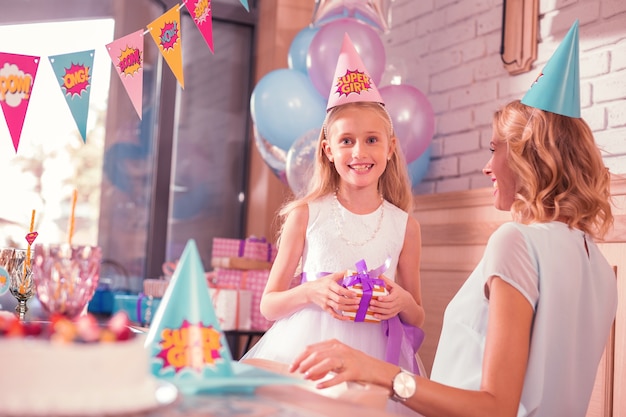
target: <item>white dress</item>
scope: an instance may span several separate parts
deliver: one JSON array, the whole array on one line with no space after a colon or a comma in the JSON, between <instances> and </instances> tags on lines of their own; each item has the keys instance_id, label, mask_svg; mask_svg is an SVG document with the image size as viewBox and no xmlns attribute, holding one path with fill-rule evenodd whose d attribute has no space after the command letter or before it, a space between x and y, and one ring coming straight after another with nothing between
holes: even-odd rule
<instances>
[{"instance_id":1,"label":"white dress","mask_svg":"<svg viewBox=\"0 0 626 417\"><path fill-rule=\"evenodd\" d=\"M579 230L570 229L563 222L555 222L527 225L510 222L501 226L489 240L483 258L446 309L441 335L431 374L432 380L456 387L478 391L481 382L489 304L484 289L490 277L495 275L512 285L524 295L535 311L529 358L518 416L546 417L565 416L572 417L585 416L599 363L617 308L617 286L614 272L595 244Z\"/></svg>"},{"instance_id":2,"label":"white dress","mask_svg":"<svg viewBox=\"0 0 626 417\"><path fill-rule=\"evenodd\" d=\"M408 214L387 201L374 212L366 215L357 215L344 208L330 195L309 204L309 215L302 264L307 280L315 280L318 273L330 273L349 269L356 270L355 264L363 258L369 271L384 264L387 258L391 258L390 267L382 274L390 279L394 279L399 256L405 237ZM385 359L388 338L385 333L385 325L380 323L341 321L336 319L316 305L308 305L289 316L276 321L273 325L242 359L255 358L267 359L290 364L308 345L333 338L379 359ZM414 350L407 341L403 339L398 366L413 370L416 358L423 376L423 367ZM362 243L376 231L381 214L382 222L375 238L361 246L348 245L342 238L341 233L354 243ZM395 412L408 413L408 408L390 401Z\"/></svg>"}]
</instances>

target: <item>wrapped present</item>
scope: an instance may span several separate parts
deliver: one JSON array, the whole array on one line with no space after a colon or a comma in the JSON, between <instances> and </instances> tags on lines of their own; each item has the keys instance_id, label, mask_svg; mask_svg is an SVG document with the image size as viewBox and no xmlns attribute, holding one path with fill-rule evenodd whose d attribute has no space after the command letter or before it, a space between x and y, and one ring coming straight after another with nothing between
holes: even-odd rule
<instances>
[{"instance_id":1,"label":"wrapped present","mask_svg":"<svg viewBox=\"0 0 626 417\"><path fill-rule=\"evenodd\" d=\"M234 269L250 270L253 269L270 269L272 265L272 262L264 261L256 259L243 258L235 257L215 257L211 259L211 265L213 268Z\"/></svg>"},{"instance_id":2,"label":"wrapped present","mask_svg":"<svg viewBox=\"0 0 626 417\"><path fill-rule=\"evenodd\" d=\"M211 299L217 317L222 330L251 330L252 291L248 290L221 288L210 288Z\"/></svg>"},{"instance_id":3,"label":"wrapped present","mask_svg":"<svg viewBox=\"0 0 626 417\"><path fill-rule=\"evenodd\" d=\"M248 270L226 269L218 268L213 271L213 285L219 288L225 288L246 289L252 291L251 318L251 329L265 331L271 326L272 322L267 320L260 312L260 303L263 292L269 276L269 270Z\"/></svg>"},{"instance_id":4,"label":"wrapped present","mask_svg":"<svg viewBox=\"0 0 626 417\"><path fill-rule=\"evenodd\" d=\"M213 238L212 254L212 258L243 258L259 260L267 262L273 262L277 253L276 247L264 238L250 237L246 239L218 238Z\"/></svg>"},{"instance_id":5,"label":"wrapped present","mask_svg":"<svg viewBox=\"0 0 626 417\"><path fill-rule=\"evenodd\" d=\"M378 278L388 267L388 261L380 267L373 270L368 271L365 261L362 260L356 263L357 271L348 271L342 281L342 285L347 288L356 292L361 299L358 308L352 311L344 311L343 315L350 317L356 322L379 322L380 320L374 317L369 308L371 300L388 294L385 284L383 279Z\"/></svg>"},{"instance_id":6,"label":"wrapped present","mask_svg":"<svg viewBox=\"0 0 626 417\"><path fill-rule=\"evenodd\" d=\"M144 326L149 325L162 299L144 295L146 294L114 294L113 313L120 311L125 311L128 315L131 322Z\"/></svg>"},{"instance_id":7,"label":"wrapped present","mask_svg":"<svg viewBox=\"0 0 626 417\"><path fill-rule=\"evenodd\" d=\"M145 295L154 297L158 298L162 298L170 282L170 279L163 279L147 278L143 280L143 292Z\"/></svg>"}]
</instances>

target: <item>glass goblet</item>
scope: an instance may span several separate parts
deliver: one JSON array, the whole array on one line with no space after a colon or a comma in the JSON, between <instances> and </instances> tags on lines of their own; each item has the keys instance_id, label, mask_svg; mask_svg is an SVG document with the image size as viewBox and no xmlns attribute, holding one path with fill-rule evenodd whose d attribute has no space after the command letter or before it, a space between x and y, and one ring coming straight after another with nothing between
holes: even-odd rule
<instances>
[{"instance_id":1,"label":"glass goblet","mask_svg":"<svg viewBox=\"0 0 626 417\"><path fill-rule=\"evenodd\" d=\"M27 251L23 249L5 248L0 251L0 267L5 270L1 272L7 276L10 282L9 289L11 293L16 299L18 303L15 309L17 317L23 321L28 310L27 301L34 296L34 285L30 260L27 261Z\"/></svg>"},{"instance_id":2,"label":"glass goblet","mask_svg":"<svg viewBox=\"0 0 626 417\"><path fill-rule=\"evenodd\" d=\"M33 265L36 293L43 308L50 314L60 314L72 319L80 315L85 309L92 297L98 284L101 259L101 249L96 246L61 244L36 244Z\"/></svg>"}]
</instances>

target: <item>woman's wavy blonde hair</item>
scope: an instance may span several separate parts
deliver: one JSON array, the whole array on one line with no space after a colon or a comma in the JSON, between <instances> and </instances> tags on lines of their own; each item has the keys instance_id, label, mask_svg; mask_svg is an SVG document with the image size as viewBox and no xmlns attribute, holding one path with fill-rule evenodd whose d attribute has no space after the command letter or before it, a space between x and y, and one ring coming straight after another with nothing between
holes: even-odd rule
<instances>
[{"instance_id":1,"label":"woman's wavy blonde hair","mask_svg":"<svg viewBox=\"0 0 626 417\"><path fill-rule=\"evenodd\" d=\"M386 110L381 104L373 102L357 102L345 104L335 107L328 111L317 141L314 165L314 171L304 195L287 202L279 211L279 217L282 224L289 213L293 210L323 196L334 193L339 186L340 177L334 166L325 155L322 142L326 138L325 133L345 110L352 108L364 110L371 110L379 115L388 126L390 141L394 134L391 118ZM378 190L383 198L405 211L410 213L413 207L413 198L407 165L398 139L385 169L378 182Z\"/></svg>"},{"instance_id":2,"label":"woman's wavy blonde hair","mask_svg":"<svg viewBox=\"0 0 626 417\"><path fill-rule=\"evenodd\" d=\"M523 223L542 222L557 220L565 221L570 227L579 229L595 238L603 238L613 224L610 189L610 174L604 164L590 128L582 118L572 118L526 106L516 99L494 114L493 123L494 138L507 143L510 168L518 179L518 189L511 211L515 219Z\"/></svg>"}]
</instances>

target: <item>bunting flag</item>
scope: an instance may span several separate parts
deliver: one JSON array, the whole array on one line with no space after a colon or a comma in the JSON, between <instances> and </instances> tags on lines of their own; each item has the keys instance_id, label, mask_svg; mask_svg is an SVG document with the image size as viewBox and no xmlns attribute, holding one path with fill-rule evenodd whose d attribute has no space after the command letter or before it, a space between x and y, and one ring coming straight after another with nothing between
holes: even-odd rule
<instances>
[{"instance_id":1,"label":"bunting flag","mask_svg":"<svg viewBox=\"0 0 626 417\"><path fill-rule=\"evenodd\" d=\"M40 57L21 55L6 53L0 53L0 104L2 108L12 140L15 151L17 154L21 134L38 67L40 61Z\"/></svg>"},{"instance_id":2,"label":"bunting flag","mask_svg":"<svg viewBox=\"0 0 626 417\"><path fill-rule=\"evenodd\" d=\"M147 26L148 30L167 63L181 86L184 90L184 82L182 60L182 44L180 20L180 5L177 4L167 12L156 19Z\"/></svg>"},{"instance_id":3,"label":"bunting flag","mask_svg":"<svg viewBox=\"0 0 626 417\"><path fill-rule=\"evenodd\" d=\"M211 52L214 53L212 26L212 17L211 0L183 0L185 6L189 12L191 17L201 33L207 44Z\"/></svg>"},{"instance_id":4,"label":"bunting flag","mask_svg":"<svg viewBox=\"0 0 626 417\"><path fill-rule=\"evenodd\" d=\"M108 51L113 64L140 119L142 118L142 101L143 79L144 36L142 28L135 32L118 39L106 45Z\"/></svg>"},{"instance_id":5,"label":"bunting flag","mask_svg":"<svg viewBox=\"0 0 626 417\"><path fill-rule=\"evenodd\" d=\"M86 134L87 120L91 87L91 79L95 50L86 50L88 51L76 52L54 56L50 56L49 59L60 86L62 92L64 96L81 135L84 143L86 143Z\"/></svg>"},{"instance_id":6,"label":"bunting flag","mask_svg":"<svg viewBox=\"0 0 626 417\"><path fill-rule=\"evenodd\" d=\"M249 13L250 10L249 9L248 0L240 0L240 2Z\"/></svg>"}]
</instances>

